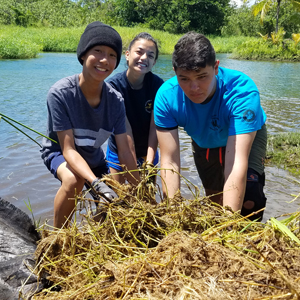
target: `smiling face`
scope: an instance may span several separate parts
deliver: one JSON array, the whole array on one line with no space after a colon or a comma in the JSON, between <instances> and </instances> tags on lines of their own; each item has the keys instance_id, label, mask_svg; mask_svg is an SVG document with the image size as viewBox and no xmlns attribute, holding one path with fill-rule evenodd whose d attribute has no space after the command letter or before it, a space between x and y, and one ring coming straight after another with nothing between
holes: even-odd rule
<instances>
[{"instance_id":1,"label":"smiling face","mask_svg":"<svg viewBox=\"0 0 300 300\"><path fill-rule=\"evenodd\" d=\"M90 77L99 82L103 81L112 73L116 66L117 60L117 55L116 51L111 48L107 46L101 45L97 45L99 46L95 46L88 50L86 54L82 56L83 64L83 72L85 76Z\"/></svg>"},{"instance_id":2,"label":"smiling face","mask_svg":"<svg viewBox=\"0 0 300 300\"><path fill-rule=\"evenodd\" d=\"M125 58L126 58L129 70L141 74L145 74L150 71L155 64L156 62L156 47L155 45L152 41L144 39L140 39L136 41L135 41L133 45L131 46L130 50L127 50L125 54Z\"/></svg>"},{"instance_id":3,"label":"smiling face","mask_svg":"<svg viewBox=\"0 0 300 300\"><path fill-rule=\"evenodd\" d=\"M186 95L192 102L197 103L202 103L206 100L210 98L214 95L216 88L216 76L218 73L219 60L218 62L217 60L214 66L206 66L205 68L201 68L197 71L190 70L186 70L179 68L176 69L176 75L180 86Z\"/></svg>"}]
</instances>

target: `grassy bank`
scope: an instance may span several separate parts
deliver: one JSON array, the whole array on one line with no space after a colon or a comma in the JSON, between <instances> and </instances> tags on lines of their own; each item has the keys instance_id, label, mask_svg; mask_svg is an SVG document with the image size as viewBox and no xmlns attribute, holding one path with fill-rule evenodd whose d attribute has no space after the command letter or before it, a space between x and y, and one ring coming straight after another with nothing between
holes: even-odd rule
<instances>
[{"instance_id":1,"label":"grassy bank","mask_svg":"<svg viewBox=\"0 0 300 300\"><path fill-rule=\"evenodd\" d=\"M277 165L279 167L283 167L292 173L298 175L300 174L300 132L294 132L290 133L285 133L269 136L268 141L267 162Z\"/></svg>"},{"instance_id":2,"label":"grassy bank","mask_svg":"<svg viewBox=\"0 0 300 300\"><path fill-rule=\"evenodd\" d=\"M37 57L40 52L76 52L77 45L81 35L85 27L71 28L26 28L14 26L2 26L0 29L0 58L5 59L20 59L33 58ZM116 26L114 27L120 34L123 41L123 50L127 49L128 46L133 37L140 32L145 31L149 32L158 41L161 54L172 54L173 50L175 44L181 36L165 32L139 27L129 28ZM211 37L212 43L218 53L230 53L237 47L249 39L245 37Z\"/></svg>"},{"instance_id":3,"label":"grassy bank","mask_svg":"<svg viewBox=\"0 0 300 300\"><path fill-rule=\"evenodd\" d=\"M277 45L259 38L255 39L245 41L245 42L234 49L232 56L233 58L251 60L266 60L287 61L300 61L300 49L299 44L297 45L291 40L287 40L283 43L277 44Z\"/></svg>"},{"instance_id":4,"label":"grassy bank","mask_svg":"<svg viewBox=\"0 0 300 300\"><path fill-rule=\"evenodd\" d=\"M39 52L76 52L77 46L81 35L85 28L86 27L70 28L25 28L13 26L3 26L0 30L0 58L5 59L20 59L37 57ZM129 43L135 35L142 31L147 31L155 37L159 43L161 54L168 54L172 53L175 42L179 39L180 35L174 35L159 31L150 30L143 28L136 28L114 27L121 35L123 42L123 51L128 47Z\"/></svg>"},{"instance_id":5,"label":"grassy bank","mask_svg":"<svg viewBox=\"0 0 300 300\"><path fill-rule=\"evenodd\" d=\"M20 59L33 58L37 57L40 52L75 52L81 35L86 26L73 28L26 28L15 26L1 26L0 31L0 59ZM232 53L233 58L255 60L279 60L300 61L300 43L296 46L292 40L287 40L284 44L276 45L267 42L260 38L236 36L230 37L209 37L217 53ZM158 41L161 54L172 54L175 44L182 35L171 34L166 32L139 27L132 28L115 26L114 28L120 33L123 41L123 50L127 49L128 46L133 37L140 32L145 31L149 32Z\"/></svg>"}]
</instances>

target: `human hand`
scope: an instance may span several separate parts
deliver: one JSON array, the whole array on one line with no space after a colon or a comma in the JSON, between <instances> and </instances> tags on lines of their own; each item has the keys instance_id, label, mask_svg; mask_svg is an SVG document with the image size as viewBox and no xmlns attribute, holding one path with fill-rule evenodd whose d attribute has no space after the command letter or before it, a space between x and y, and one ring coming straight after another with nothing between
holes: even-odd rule
<instances>
[{"instance_id":1,"label":"human hand","mask_svg":"<svg viewBox=\"0 0 300 300\"><path fill-rule=\"evenodd\" d=\"M109 187L102 181L98 178L97 177L94 181L93 179L92 185L91 183L93 189L102 196L104 195L106 199L110 201L115 198L118 198L117 194Z\"/></svg>"}]
</instances>

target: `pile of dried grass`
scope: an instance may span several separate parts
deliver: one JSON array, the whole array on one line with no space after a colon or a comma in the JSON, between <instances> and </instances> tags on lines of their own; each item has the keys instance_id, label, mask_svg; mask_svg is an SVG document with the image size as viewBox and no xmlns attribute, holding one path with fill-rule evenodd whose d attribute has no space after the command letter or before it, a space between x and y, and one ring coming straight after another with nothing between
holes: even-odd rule
<instances>
[{"instance_id":1,"label":"pile of dried grass","mask_svg":"<svg viewBox=\"0 0 300 300\"><path fill-rule=\"evenodd\" d=\"M265 224L250 221L221 207L194 193L194 199L190 200L179 197L156 204L153 186L145 184L149 179L145 176L141 184L136 189L131 189L127 186L116 186L119 197L115 202L102 204L106 216L103 222L96 222L87 214L80 223L74 221L70 228L58 230L43 229L43 237L38 246L36 253L37 264L35 272L52 283L50 287L35 295L33 299L159 299L300 299L300 250L299 231L300 213L295 213L283 221L272 219ZM83 203L89 201L81 194L78 198Z\"/></svg>"}]
</instances>

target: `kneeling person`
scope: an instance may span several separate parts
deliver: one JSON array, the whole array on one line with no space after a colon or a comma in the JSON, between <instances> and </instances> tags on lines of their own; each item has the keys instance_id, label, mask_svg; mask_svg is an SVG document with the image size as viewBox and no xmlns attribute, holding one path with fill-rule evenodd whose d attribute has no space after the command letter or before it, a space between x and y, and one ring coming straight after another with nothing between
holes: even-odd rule
<instances>
[{"instance_id":1,"label":"kneeling person","mask_svg":"<svg viewBox=\"0 0 300 300\"><path fill-rule=\"evenodd\" d=\"M57 82L50 88L47 98L48 117L47 134L53 140L43 139L42 157L46 166L53 175L62 182L54 200L54 227L62 227L74 209L75 205L74 195L82 190L86 182L93 186L95 190L111 198L115 197L115 193L98 178L109 172L101 146L114 131L119 151L120 161L131 170L136 168L134 157L131 153L127 139L125 121L125 109L122 96L110 84L103 82L119 64L122 51L122 40L117 31L111 27L100 22L96 21L89 24L82 35L77 48L77 57L82 67L82 72L62 79ZM129 178L133 184L139 180L138 172L133 172L133 176Z\"/></svg>"},{"instance_id":2,"label":"kneeling person","mask_svg":"<svg viewBox=\"0 0 300 300\"><path fill-rule=\"evenodd\" d=\"M180 152L178 132L178 126L182 127L192 139L193 154L196 166L207 196L212 196L211 199L225 206L230 206L235 212L240 210L244 216L265 207L266 201L263 189L265 179L264 168L264 162L267 141L266 116L261 106L259 93L254 81L241 72L220 67L213 47L208 39L204 35L193 32L189 32L180 39L175 46L172 59L172 63L176 76L165 82L158 91L155 101L154 114L161 154L161 167L165 169L174 169L180 173ZM165 196L173 197L180 187L180 178L178 173L167 170L162 170L163 188ZM262 220L263 211L251 218Z\"/></svg>"}]
</instances>

